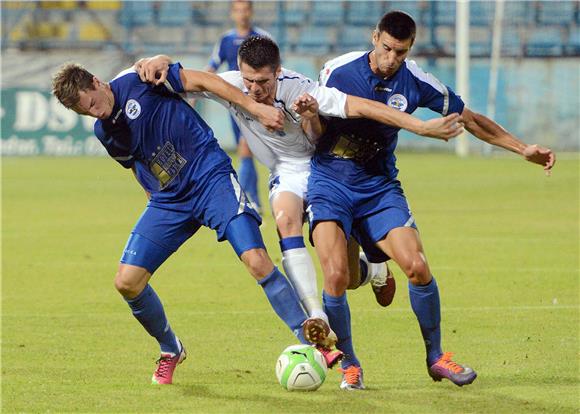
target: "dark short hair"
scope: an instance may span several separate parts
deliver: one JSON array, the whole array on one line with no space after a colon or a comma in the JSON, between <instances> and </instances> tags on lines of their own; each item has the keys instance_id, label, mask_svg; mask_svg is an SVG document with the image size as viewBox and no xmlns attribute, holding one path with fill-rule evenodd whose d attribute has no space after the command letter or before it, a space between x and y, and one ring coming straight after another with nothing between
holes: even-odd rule
<instances>
[{"instance_id":1,"label":"dark short hair","mask_svg":"<svg viewBox=\"0 0 580 414\"><path fill-rule=\"evenodd\" d=\"M66 107L70 109L74 108L79 102L80 98L79 93L82 91L93 90L94 88L93 81L94 75L78 64L74 63L69 63L63 65L53 77L52 82L52 92L57 99Z\"/></svg>"},{"instance_id":2,"label":"dark short hair","mask_svg":"<svg viewBox=\"0 0 580 414\"><path fill-rule=\"evenodd\" d=\"M251 36L244 40L240 46L238 52L239 63L243 62L254 69L260 69L268 65L274 72L279 67L281 62L279 49L276 43L270 38L262 36Z\"/></svg>"},{"instance_id":3,"label":"dark short hair","mask_svg":"<svg viewBox=\"0 0 580 414\"><path fill-rule=\"evenodd\" d=\"M378 33L385 32L391 36L399 40L415 39L416 31L416 26L415 22L411 16L405 12L396 10L386 13L379 22L377 26Z\"/></svg>"}]
</instances>

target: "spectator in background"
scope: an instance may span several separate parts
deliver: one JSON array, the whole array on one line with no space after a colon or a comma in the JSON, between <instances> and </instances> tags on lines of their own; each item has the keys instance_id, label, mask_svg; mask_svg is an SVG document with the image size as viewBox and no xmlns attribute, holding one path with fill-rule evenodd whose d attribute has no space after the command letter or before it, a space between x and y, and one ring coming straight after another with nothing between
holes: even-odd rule
<instances>
[{"instance_id":1,"label":"spectator in background","mask_svg":"<svg viewBox=\"0 0 580 414\"><path fill-rule=\"evenodd\" d=\"M235 0L231 2L230 16L236 27L226 32L225 32L216 44L207 69L210 72L215 73L224 62L226 62L229 70L239 70L237 59L238 50L241 43L247 38L251 36L260 36L271 37L271 35L265 31L252 25L253 6L251 1L245 1ZM261 213L261 204L259 199L258 186L258 179L256 169L251 152L245 138L240 134L240 130L234 119L230 118L236 142L239 161L238 174L241 186L248 195L253 203L255 209Z\"/></svg>"}]
</instances>

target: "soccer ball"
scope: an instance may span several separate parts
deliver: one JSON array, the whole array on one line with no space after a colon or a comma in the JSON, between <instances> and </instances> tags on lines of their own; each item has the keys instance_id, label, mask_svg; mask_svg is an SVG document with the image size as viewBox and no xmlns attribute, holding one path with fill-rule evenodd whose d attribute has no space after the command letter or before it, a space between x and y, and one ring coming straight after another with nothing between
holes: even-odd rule
<instances>
[{"instance_id":1,"label":"soccer ball","mask_svg":"<svg viewBox=\"0 0 580 414\"><path fill-rule=\"evenodd\" d=\"M322 385L325 380L328 369L323 355L315 348L309 345L299 344L301 345L292 345L286 348L279 357L276 364L276 374L279 382L283 387L289 391L312 391L316 390Z\"/></svg>"}]
</instances>

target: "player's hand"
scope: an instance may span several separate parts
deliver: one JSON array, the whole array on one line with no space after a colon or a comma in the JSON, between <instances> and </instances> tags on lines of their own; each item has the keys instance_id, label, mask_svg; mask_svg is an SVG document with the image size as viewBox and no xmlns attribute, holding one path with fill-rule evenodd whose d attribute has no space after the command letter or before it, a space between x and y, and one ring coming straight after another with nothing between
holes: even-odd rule
<instances>
[{"instance_id":1,"label":"player's hand","mask_svg":"<svg viewBox=\"0 0 580 414\"><path fill-rule=\"evenodd\" d=\"M464 125L462 116L456 112L443 118L438 118L430 120L424 122L422 133L419 135L442 139L446 141L459 135L464 131Z\"/></svg>"},{"instance_id":2,"label":"player's hand","mask_svg":"<svg viewBox=\"0 0 580 414\"><path fill-rule=\"evenodd\" d=\"M538 145L534 144L535 145L528 145L524 150L522 154L526 160L533 163L538 164L543 166L547 176L551 175L551 170L554 165L556 161L555 154L548 148L542 147Z\"/></svg>"},{"instance_id":3,"label":"player's hand","mask_svg":"<svg viewBox=\"0 0 580 414\"><path fill-rule=\"evenodd\" d=\"M167 77L171 61L166 55L158 55L151 58L145 58L141 59L134 64L134 68L137 72L141 80L141 81L151 83L155 85L163 84Z\"/></svg>"},{"instance_id":4,"label":"player's hand","mask_svg":"<svg viewBox=\"0 0 580 414\"><path fill-rule=\"evenodd\" d=\"M272 132L278 130L283 130L284 124L284 116L281 110L273 106L257 103L255 103L252 113L257 117L259 121L268 131Z\"/></svg>"},{"instance_id":5,"label":"player's hand","mask_svg":"<svg viewBox=\"0 0 580 414\"><path fill-rule=\"evenodd\" d=\"M291 109L300 115L305 119L311 119L317 115L318 117L319 105L316 99L307 93L304 93L295 100L291 105Z\"/></svg>"}]
</instances>

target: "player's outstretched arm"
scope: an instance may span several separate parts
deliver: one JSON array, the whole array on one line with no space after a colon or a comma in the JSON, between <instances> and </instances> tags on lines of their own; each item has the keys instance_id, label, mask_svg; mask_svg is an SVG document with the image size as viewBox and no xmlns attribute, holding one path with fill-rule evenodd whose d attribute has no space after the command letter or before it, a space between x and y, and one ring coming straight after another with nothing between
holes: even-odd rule
<instances>
[{"instance_id":1,"label":"player's outstretched arm","mask_svg":"<svg viewBox=\"0 0 580 414\"><path fill-rule=\"evenodd\" d=\"M345 110L347 117L352 118L362 117L374 120L384 124L404 129L422 136L442 139L447 140L455 137L463 132L463 123L460 114L452 114L442 118L433 119L428 121L423 121L407 113L397 110L379 102L350 95L347 95L346 105Z\"/></svg>"},{"instance_id":2,"label":"player's outstretched arm","mask_svg":"<svg viewBox=\"0 0 580 414\"><path fill-rule=\"evenodd\" d=\"M237 88L228 83L218 76L212 73L200 71L181 69L180 76L184 90L187 92L210 92L223 99L241 107L253 115L267 128L271 130L283 129L284 115L276 108L258 103L243 93ZM169 70L169 66L172 62L168 56L164 55L158 55L154 57L142 59L135 63L134 67L139 75L142 81L151 83L158 85L165 82Z\"/></svg>"},{"instance_id":3,"label":"player's outstretched arm","mask_svg":"<svg viewBox=\"0 0 580 414\"><path fill-rule=\"evenodd\" d=\"M517 138L491 119L481 114L471 111L469 108L465 107L462 114L466 129L472 134L478 138L490 144L503 148L521 155L528 161L537 164L542 165L548 176L555 163L556 159L555 155L550 149L535 144L531 145L526 144Z\"/></svg>"}]
</instances>

